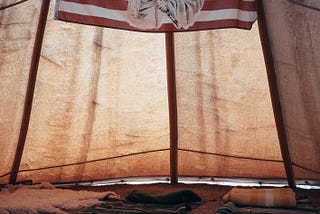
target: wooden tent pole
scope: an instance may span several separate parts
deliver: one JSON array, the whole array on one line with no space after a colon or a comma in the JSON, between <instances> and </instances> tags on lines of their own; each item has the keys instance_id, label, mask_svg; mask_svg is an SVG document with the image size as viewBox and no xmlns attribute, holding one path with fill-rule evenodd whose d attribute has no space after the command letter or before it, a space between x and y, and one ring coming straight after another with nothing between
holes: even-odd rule
<instances>
[{"instance_id":1,"label":"wooden tent pole","mask_svg":"<svg viewBox=\"0 0 320 214\"><path fill-rule=\"evenodd\" d=\"M166 42L166 55L167 75L167 79L168 101L169 113L170 135L170 175L172 184L178 183L178 172L177 174L178 168L178 138L177 115L177 109L176 86L175 63L174 35L174 32L165 32Z\"/></svg>"},{"instance_id":2,"label":"wooden tent pole","mask_svg":"<svg viewBox=\"0 0 320 214\"><path fill-rule=\"evenodd\" d=\"M9 181L10 184L15 184L16 182L18 172L20 165L24 147L28 129L30 118L34 93L35 86L40 56L42 45L47 18L50 4L50 0L42 0L42 4L40 13L39 18L37 30L35 39L34 44L33 52L30 66L28 83L27 86L27 90L25 98L23 113L19 137L14 160Z\"/></svg>"},{"instance_id":3,"label":"wooden tent pole","mask_svg":"<svg viewBox=\"0 0 320 214\"><path fill-rule=\"evenodd\" d=\"M288 146L284 121L283 117L279 91L277 83L277 78L273 58L272 49L271 51L269 36L265 16L263 4L262 0L257 0L257 4L258 22L260 38L264 56L268 79L270 93L273 109L277 130L280 147L286 173L288 182L288 185L292 188L296 188L295 182L291 159L289 151Z\"/></svg>"}]
</instances>

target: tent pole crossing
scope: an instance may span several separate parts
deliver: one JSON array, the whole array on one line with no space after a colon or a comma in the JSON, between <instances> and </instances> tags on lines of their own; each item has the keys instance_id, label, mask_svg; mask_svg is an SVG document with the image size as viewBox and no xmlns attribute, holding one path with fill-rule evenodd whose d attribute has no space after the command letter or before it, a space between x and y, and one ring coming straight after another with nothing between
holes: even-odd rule
<instances>
[{"instance_id":1,"label":"tent pole crossing","mask_svg":"<svg viewBox=\"0 0 320 214\"><path fill-rule=\"evenodd\" d=\"M33 51L30 68L29 72L29 76L25 98L23 113L19 137L14 160L12 167L10 176L9 181L10 184L15 184L20 165L23 152L29 124L32 107L35 86L40 57L45 28L50 4L50 0L42 0L42 3L37 30L35 39Z\"/></svg>"},{"instance_id":2,"label":"tent pole crossing","mask_svg":"<svg viewBox=\"0 0 320 214\"><path fill-rule=\"evenodd\" d=\"M289 152L287 139L282 110L279 91L277 83L277 79L273 57L272 51L270 47L270 43L266 21L265 16L263 4L262 0L257 0L257 4L258 22L260 38L261 43L263 51L266 68L268 79L270 93L275 120L280 146L280 148L288 181L288 185L292 188L296 188L295 182L291 159Z\"/></svg>"},{"instance_id":3,"label":"tent pole crossing","mask_svg":"<svg viewBox=\"0 0 320 214\"><path fill-rule=\"evenodd\" d=\"M167 77L168 103L169 112L170 142L170 173L171 183L174 184L178 183L178 172L177 174L178 168L178 138L177 115L177 109L176 86L175 63L174 35L174 32L165 32L166 44L166 55Z\"/></svg>"}]
</instances>

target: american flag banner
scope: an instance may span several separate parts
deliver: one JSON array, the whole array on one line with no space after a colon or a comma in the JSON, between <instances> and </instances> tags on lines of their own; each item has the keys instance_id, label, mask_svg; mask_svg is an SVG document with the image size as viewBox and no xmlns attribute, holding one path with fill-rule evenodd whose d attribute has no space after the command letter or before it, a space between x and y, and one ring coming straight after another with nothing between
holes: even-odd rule
<instances>
[{"instance_id":1,"label":"american flag banner","mask_svg":"<svg viewBox=\"0 0 320 214\"><path fill-rule=\"evenodd\" d=\"M255 21L257 17L256 10L256 4L255 0L56 0L55 19L70 22L121 29L148 32L168 32L202 30L225 28L232 28L251 29L252 25Z\"/></svg>"}]
</instances>

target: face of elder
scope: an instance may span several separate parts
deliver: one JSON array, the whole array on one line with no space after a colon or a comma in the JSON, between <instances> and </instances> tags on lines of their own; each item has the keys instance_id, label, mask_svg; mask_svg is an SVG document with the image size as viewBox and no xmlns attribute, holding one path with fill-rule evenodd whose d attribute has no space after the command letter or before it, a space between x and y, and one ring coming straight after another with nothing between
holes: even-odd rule
<instances>
[{"instance_id":1,"label":"face of elder","mask_svg":"<svg viewBox=\"0 0 320 214\"><path fill-rule=\"evenodd\" d=\"M164 18L169 18L174 25L178 28L182 28L186 29L194 24L196 20L197 16L201 10L203 6L204 0L128 0L127 16L129 24L130 24L141 29L156 29L160 27L164 22Z\"/></svg>"}]
</instances>

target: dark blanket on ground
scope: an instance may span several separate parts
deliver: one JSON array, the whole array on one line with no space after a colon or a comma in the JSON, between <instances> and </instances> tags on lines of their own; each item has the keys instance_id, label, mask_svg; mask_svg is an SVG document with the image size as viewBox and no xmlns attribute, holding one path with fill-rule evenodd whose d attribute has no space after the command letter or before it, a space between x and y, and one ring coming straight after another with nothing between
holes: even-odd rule
<instances>
[{"instance_id":1,"label":"dark blanket on ground","mask_svg":"<svg viewBox=\"0 0 320 214\"><path fill-rule=\"evenodd\" d=\"M98 214L102 213L113 214L145 213L152 214L162 214L166 213L171 214L183 214L187 212L187 208L185 204L171 205L146 204L140 204L132 203L127 201L123 201L117 200L119 201L107 201L102 204L91 207L88 209L84 211L83 211L79 213L86 214Z\"/></svg>"},{"instance_id":2,"label":"dark blanket on ground","mask_svg":"<svg viewBox=\"0 0 320 214\"><path fill-rule=\"evenodd\" d=\"M294 209L275 208L255 207L246 207L236 206L233 202L229 202L224 204L220 207L216 213L217 214L268 214L317 214L317 212L313 207L304 205L299 206L299 205Z\"/></svg>"},{"instance_id":3,"label":"dark blanket on ground","mask_svg":"<svg viewBox=\"0 0 320 214\"><path fill-rule=\"evenodd\" d=\"M175 192L169 193L162 193L150 191L145 192L143 191L134 190L126 196L126 200L122 200L108 199L108 197L101 199L104 201L102 204L96 205L85 210L79 213L86 214L101 214L99 213L117 214L124 213L122 214L134 213L138 213L159 214L163 213L182 214L193 208L200 205L201 199L197 194L189 190L183 190Z\"/></svg>"},{"instance_id":4,"label":"dark blanket on ground","mask_svg":"<svg viewBox=\"0 0 320 214\"><path fill-rule=\"evenodd\" d=\"M126 198L129 201L137 203L143 203L167 205L172 205L184 203L200 202L202 199L195 193L190 190L182 190L174 192L168 193L162 193L151 191L143 191L135 190L131 192L130 192Z\"/></svg>"}]
</instances>

